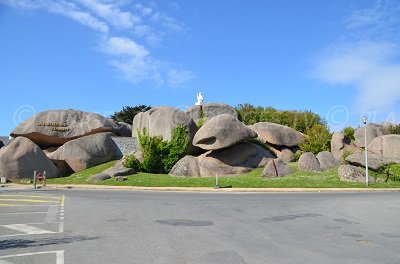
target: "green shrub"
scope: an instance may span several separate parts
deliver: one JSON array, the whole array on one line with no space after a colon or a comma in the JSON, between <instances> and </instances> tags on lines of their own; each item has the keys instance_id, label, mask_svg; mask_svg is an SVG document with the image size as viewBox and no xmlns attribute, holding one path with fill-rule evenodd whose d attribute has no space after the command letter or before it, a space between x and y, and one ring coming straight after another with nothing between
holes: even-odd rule
<instances>
[{"instance_id":1,"label":"green shrub","mask_svg":"<svg viewBox=\"0 0 400 264\"><path fill-rule=\"evenodd\" d=\"M132 155L127 155L124 159L123 164L125 168L133 168L137 172L141 170L141 165L139 161L135 156L136 155L130 154Z\"/></svg>"},{"instance_id":2,"label":"green shrub","mask_svg":"<svg viewBox=\"0 0 400 264\"><path fill-rule=\"evenodd\" d=\"M322 151L329 151L330 147L331 135L326 126L321 124L316 124L308 131L306 140L301 144L299 146L302 151L307 152L311 152L315 154L317 154Z\"/></svg>"},{"instance_id":3,"label":"green shrub","mask_svg":"<svg viewBox=\"0 0 400 264\"><path fill-rule=\"evenodd\" d=\"M295 161L297 161L301 158L300 157L304 152L300 150L299 150L294 153Z\"/></svg>"},{"instance_id":4,"label":"green shrub","mask_svg":"<svg viewBox=\"0 0 400 264\"><path fill-rule=\"evenodd\" d=\"M342 131L342 132L344 135L346 137L352 140L356 140L355 139L354 135L355 129L351 127L345 127Z\"/></svg>"},{"instance_id":5,"label":"green shrub","mask_svg":"<svg viewBox=\"0 0 400 264\"><path fill-rule=\"evenodd\" d=\"M344 151L341 158L343 163L348 164L348 162L346 160L347 157L355 153L353 152L355 151L347 149L345 150Z\"/></svg>"},{"instance_id":6,"label":"green shrub","mask_svg":"<svg viewBox=\"0 0 400 264\"><path fill-rule=\"evenodd\" d=\"M388 128L389 133L392 134L400 134L400 124L398 125L391 124Z\"/></svg>"},{"instance_id":7,"label":"green shrub","mask_svg":"<svg viewBox=\"0 0 400 264\"><path fill-rule=\"evenodd\" d=\"M379 168L378 173L385 176L386 177L385 182L386 182L389 180L395 181L399 181L400 179L400 164L393 163L389 163L389 164L384 165Z\"/></svg>"},{"instance_id":8,"label":"green shrub","mask_svg":"<svg viewBox=\"0 0 400 264\"><path fill-rule=\"evenodd\" d=\"M188 150L189 144L189 140L187 134L188 133L187 128L185 125L180 125L174 129L171 140L168 142L166 147L168 151L168 153L163 162L164 166L164 170L167 172L170 172L173 166L182 158L186 155Z\"/></svg>"},{"instance_id":9,"label":"green shrub","mask_svg":"<svg viewBox=\"0 0 400 264\"><path fill-rule=\"evenodd\" d=\"M177 162L186 155L188 150L189 142L187 135L187 129L185 125L182 125L175 128L172 134L171 140L169 142L163 141L162 137L154 136L149 136L145 128L141 134L138 130L138 139L143 155L143 161L140 166L141 170L145 172L152 173L168 173Z\"/></svg>"},{"instance_id":10,"label":"green shrub","mask_svg":"<svg viewBox=\"0 0 400 264\"><path fill-rule=\"evenodd\" d=\"M112 119L117 122L124 122L130 124L132 124L133 118L134 118L136 114L147 111L151 109L151 106L142 105L138 105L133 107L128 106L122 107L124 108L120 111L116 112L112 115L111 116Z\"/></svg>"},{"instance_id":11,"label":"green shrub","mask_svg":"<svg viewBox=\"0 0 400 264\"><path fill-rule=\"evenodd\" d=\"M322 119L319 115L310 111L286 111L288 110L283 111L270 107L265 108L260 106L257 107L250 104L239 104L236 108L238 115L239 120L248 125L254 124L258 122L270 122L279 124L287 126L292 128L300 132L305 133L313 127L314 125L319 124L326 126L326 121Z\"/></svg>"}]
</instances>

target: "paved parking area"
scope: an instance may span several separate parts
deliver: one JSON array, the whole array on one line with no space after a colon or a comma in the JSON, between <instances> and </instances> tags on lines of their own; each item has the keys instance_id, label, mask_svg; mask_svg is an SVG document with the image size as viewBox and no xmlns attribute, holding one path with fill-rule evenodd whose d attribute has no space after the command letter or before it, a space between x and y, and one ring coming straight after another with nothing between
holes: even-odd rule
<instances>
[{"instance_id":1,"label":"paved parking area","mask_svg":"<svg viewBox=\"0 0 400 264\"><path fill-rule=\"evenodd\" d=\"M64 210L65 196L61 195L53 195L38 191L40 192L0 192L0 264L18 264L26 263L33 264L35 263L64 264L64 249L52 251L42 251L40 248L40 243L36 245L37 240L50 240L54 238L62 236L64 232L64 222L65 212ZM30 245L36 244L35 246Z\"/></svg>"}]
</instances>

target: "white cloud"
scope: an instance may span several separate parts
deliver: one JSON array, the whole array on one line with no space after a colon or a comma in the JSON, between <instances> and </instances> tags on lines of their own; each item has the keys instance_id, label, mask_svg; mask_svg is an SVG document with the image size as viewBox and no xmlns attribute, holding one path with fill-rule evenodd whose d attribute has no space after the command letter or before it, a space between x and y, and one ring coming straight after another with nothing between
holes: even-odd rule
<instances>
[{"instance_id":1,"label":"white cloud","mask_svg":"<svg viewBox=\"0 0 400 264\"><path fill-rule=\"evenodd\" d=\"M109 31L107 24L101 21L87 12L82 11L78 9L74 3L65 1L50 1L46 3L45 7L49 12L62 15L67 17L93 29L105 33Z\"/></svg>"},{"instance_id":2,"label":"white cloud","mask_svg":"<svg viewBox=\"0 0 400 264\"><path fill-rule=\"evenodd\" d=\"M396 104L400 102L400 64L398 59L400 58L400 45L398 41L399 33L396 29L400 20L400 13L393 14L392 10L400 10L400 5L387 0L381 1L378 0L372 8L355 11L345 21L347 31L343 41L331 44L322 53L316 61L316 65L313 73L315 77L327 83L334 85L348 85L357 88L357 96L355 104L359 112L383 111L387 111L393 108Z\"/></svg>"},{"instance_id":3,"label":"white cloud","mask_svg":"<svg viewBox=\"0 0 400 264\"><path fill-rule=\"evenodd\" d=\"M133 0L0 0L0 5L3 4L16 8L29 11L42 10L67 17L81 24L101 33L100 43L98 45L100 51L109 56L109 63L121 73L124 78L133 83L137 83L146 80L151 80L158 85L163 85L178 86L194 77L190 71L185 70L171 69L169 62L162 61L157 59L152 56L150 50L141 43L145 43L153 48L159 46L162 42L164 37L168 36L169 32L179 32L183 29L179 22L174 18L160 11L156 11L157 5L151 2L146 6L139 3L133 5ZM119 37L114 36L117 33Z\"/></svg>"},{"instance_id":4,"label":"white cloud","mask_svg":"<svg viewBox=\"0 0 400 264\"><path fill-rule=\"evenodd\" d=\"M189 71L183 70L172 69L168 71L167 76L169 85L174 87L179 86L190 81L195 77L193 73Z\"/></svg>"},{"instance_id":5,"label":"white cloud","mask_svg":"<svg viewBox=\"0 0 400 264\"><path fill-rule=\"evenodd\" d=\"M141 20L139 16L135 15L128 11L123 11L117 6L111 3L103 3L98 0L79 0L79 2L92 11L98 16L106 20L115 27L119 29L127 29L131 28L136 24L140 23Z\"/></svg>"}]
</instances>

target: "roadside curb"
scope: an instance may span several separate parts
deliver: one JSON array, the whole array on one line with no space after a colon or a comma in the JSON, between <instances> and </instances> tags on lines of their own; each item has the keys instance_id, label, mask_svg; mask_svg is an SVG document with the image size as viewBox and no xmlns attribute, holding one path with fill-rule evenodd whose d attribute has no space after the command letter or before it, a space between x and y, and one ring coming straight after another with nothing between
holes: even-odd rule
<instances>
[{"instance_id":1,"label":"roadside curb","mask_svg":"<svg viewBox=\"0 0 400 264\"><path fill-rule=\"evenodd\" d=\"M96 185L83 185L73 184L67 185L51 184L39 189L41 190L56 189L67 190L71 189L82 190L116 190L139 191L149 191L172 192L202 192L225 193L266 193L271 192L275 193L284 192L291 192L295 193L304 192L400 192L400 188L223 188L217 189L209 187L149 187L127 186L118 186ZM32 185L10 184L2 184L0 189L33 189Z\"/></svg>"}]
</instances>

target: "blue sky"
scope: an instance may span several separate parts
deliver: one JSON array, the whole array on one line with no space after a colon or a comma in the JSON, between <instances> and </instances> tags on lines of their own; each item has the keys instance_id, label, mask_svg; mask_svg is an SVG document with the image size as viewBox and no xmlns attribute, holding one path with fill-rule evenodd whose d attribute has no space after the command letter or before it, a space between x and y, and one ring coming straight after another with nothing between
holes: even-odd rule
<instances>
[{"instance_id":1,"label":"blue sky","mask_svg":"<svg viewBox=\"0 0 400 264\"><path fill-rule=\"evenodd\" d=\"M107 116L125 106L143 104L155 106L166 105L183 109L195 103L197 92L202 91L206 102L222 102L232 105L247 103L284 109L312 110L327 119L332 131L348 125L358 126L361 115L367 114L370 120L378 123L383 121L400 122L400 2L395 0L342 0L328 1L312 0L298 1L290 0L272 1L264 0L242 1L188 1L72 0L0 0L0 87L2 95L0 107L0 135L9 134L15 125L35 113L50 109L77 109L96 112Z\"/></svg>"}]
</instances>

